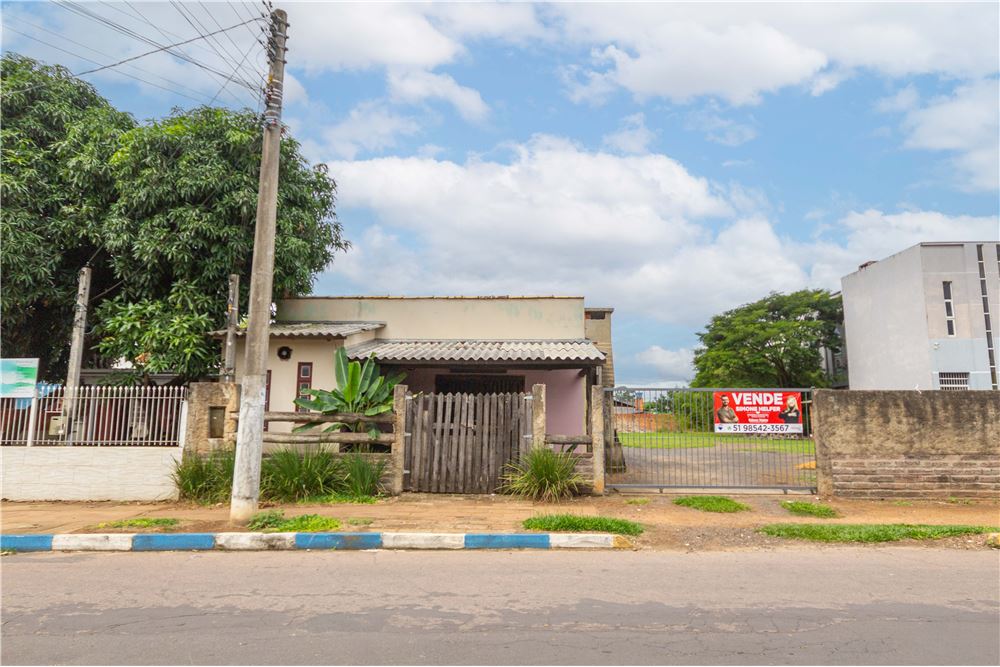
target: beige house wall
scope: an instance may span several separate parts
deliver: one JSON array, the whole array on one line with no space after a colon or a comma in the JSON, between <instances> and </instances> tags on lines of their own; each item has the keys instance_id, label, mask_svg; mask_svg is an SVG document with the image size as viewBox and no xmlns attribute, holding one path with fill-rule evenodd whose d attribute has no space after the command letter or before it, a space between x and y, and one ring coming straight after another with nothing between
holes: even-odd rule
<instances>
[{"instance_id":1,"label":"beige house wall","mask_svg":"<svg viewBox=\"0 0 1000 667\"><path fill-rule=\"evenodd\" d=\"M613 309L609 308L586 308L587 317L585 321L585 335L587 339L591 340L600 351L605 354L606 359L602 365L602 371L601 386L606 387L615 387L615 378L613 358L611 320ZM603 319L594 319L593 314L604 314Z\"/></svg>"},{"instance_id":2,"label":"beige house wall","mask_svg":"<svg viewBox=\"0 0 1000 667\"><path fill-rule=\"evenodd\" d=\"M496 340L581 339L585 337L583 297L406 297L309 297L278 301L278 321L368 321L383 322L387 325L377 333L379 339L473 339Z\"/></svg>"}]
</instances>

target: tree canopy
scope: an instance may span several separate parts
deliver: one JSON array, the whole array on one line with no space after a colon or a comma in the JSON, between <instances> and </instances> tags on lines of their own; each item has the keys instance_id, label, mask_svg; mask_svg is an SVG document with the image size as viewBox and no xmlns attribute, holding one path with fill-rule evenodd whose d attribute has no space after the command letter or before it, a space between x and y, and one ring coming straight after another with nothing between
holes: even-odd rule
<instances>
[{"instance_id":1,"label":"tree canopy","mask_svg":"<svg viewBox=\"0 0 1000 667\"><path fill-rule=\"evenodd\" d=\"M89 263L93 271L90 312L95 348L107 359L127 358L141 371L176 370L188 379L209 371L217 364L213 345L203 334L224 323L228 274L241 275L241 308L247 304L255 222L262 136L259 117L251 112L209 107L175 111L165 118L142 124L115 110L90 87L57 67L45 67L29 59L8 53L3 59L3 214L3 356L43 357L44 377L60 380L65 370L78 270ZM286 136L281 145L274 286L276 296L310 293L314 277L332 261L334 251L348 247L335 216L335 183L323 166L310 167L295 140Z\"/></svg>"},{"instance_id":2,"label":"tree canopy","mask_svg":"<svg viewBox=\"0 0 1000 667\"><path fill-rule=\"evenodd\" d=\"M821 366L821 347L837 351L842 343L836 327L842 322L842 306L840 298L824 290L802 290L789 294L773 293L763 299L714 316L704 331L698 334L702 346L695 352L694 363L697 372L691 386L699 387L799 387L826 386L827 380Z\"/></svg>"}]
</instances>

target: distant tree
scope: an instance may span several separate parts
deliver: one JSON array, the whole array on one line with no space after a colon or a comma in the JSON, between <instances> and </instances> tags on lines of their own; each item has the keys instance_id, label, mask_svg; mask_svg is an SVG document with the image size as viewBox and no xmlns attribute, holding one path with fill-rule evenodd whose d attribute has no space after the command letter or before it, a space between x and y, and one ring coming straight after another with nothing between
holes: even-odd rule
<instances>
[{"instance_id":1,"label":"distant tree","mask_svg":"<svg viewBox=\"0 0 1000 667\"><path fill-rule=\"evenodd\" d=\"M175 112L163 120L137 126L130 116L116 111L88 85L73 78L62 68L46 67L21 56L6 54L3 59L3 164L2 187L3 355L43 358L43 377L56 381L64 376L78 270L89 263L93 271L90 311L95 346L105 357L129 359L141 372L176 370L189 380L215 368L215 345L203 334L224 322L228 274L242 275L241 306L248 302L262 135L256 114L207 107ZM335 183L323 166L311 167L301 155L298 143L288 136L282 141L273 293L278 297L310 293L315 276L329 264L336 250L348 248L335 217Z\"/></svg>"},{"instance_id":2,"label":"distant tree","mask_svg":"<svg viewBox=\"0 0 1000 667\"><path fill-rule=\"evenodd\" d=\"M801 290L790 294L773 293L762 299L713 317L704 332L699 333L701 347L695 352L694 363L697 373L691 385L697 387L805 387L826 385L826 377L821 368L821 348L839 349L841 341L836 328L842 320L842 301L825 290Z\"/></svg>"}]
</instances>

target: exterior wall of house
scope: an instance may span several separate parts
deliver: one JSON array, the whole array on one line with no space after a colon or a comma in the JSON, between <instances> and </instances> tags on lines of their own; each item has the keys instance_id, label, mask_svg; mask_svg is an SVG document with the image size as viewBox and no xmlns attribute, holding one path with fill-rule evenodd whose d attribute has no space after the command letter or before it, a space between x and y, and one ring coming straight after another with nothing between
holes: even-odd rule
<instances>
[{"instance_id":1,"label":"exterior wall of house","mask_svg":"<svg viewBox=\"0 0 1000 667\"><path fill-rule=\"evenodd\" d=\"M849 377L851 389L940 389L939 373L969 373L968 389L993 389L988 349L991 339L996 357L998 318L1000 305L1000 245L993 243L928 243L915 246L859 270L842 279ZM951 283L954 318L954 335L948 333L943 286L946 281ZM984 305L977 246L982 246L984 261L982 266L987 293ZM986 322L987 307L993 331L987 336Z\"/></svg>"},{"instance_id":2,"label":"exterior wall of house","mask_svg":"<svg viewBox=\"0 0 1000 667\"><path fill-rule=\"evenodd\" d=\"M2 472L2 494L4 499L15 501L59 500L64 501L144 501L175 500L179 494L171 476L182 453L179 447L35 447L0 447L0 468Z\"/></svg>"},{"instance_id":3,"label":"exterior wall of house","mask_svg":"<svg viewBox=\"0 0 1000 667\"><path fill-rule=\"evenodd\" d=\"M601 369L601 386L612 389L615 385L615 378L613 358L611 319L613 308L586 308L585 313L585 334L606 357Z\"/></svg>"},{"instance_id":4,"label":"exterior wall of house","mask_svg":"<svg viewBox=\"0 0 1000 667\"><path fill-rule=\"evenodd\" d=\"M277 303L279 321L368 321L385 322L386 326L378 332L378 339L472 339L495 340L581 339L585 337L583 297L429 297L425 298L381 297L312 297L282 300Z\"/></svg>"},{"instance_id":5,"label":"exterior wall of house","mask_svg":"<svg viewBox=\"0 0 1000 667\"><path fill-rule=\"evenodd\" d=\"M558 435L582 435L586 433L586 376L578 369L507 369L507 375L525 376L525 392L530 393L533 384L546 384L546 433ZM435 392L435 379L438 375L450 373L448 367L399 368L407 374L405 382L411 391L430 393Z\"/></svg>"}]
</instances>

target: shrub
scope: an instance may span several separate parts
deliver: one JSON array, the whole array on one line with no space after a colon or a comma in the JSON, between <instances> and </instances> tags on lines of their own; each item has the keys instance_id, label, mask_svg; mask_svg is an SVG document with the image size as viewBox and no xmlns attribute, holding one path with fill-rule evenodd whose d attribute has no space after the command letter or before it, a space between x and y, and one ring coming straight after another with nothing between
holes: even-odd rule
<instances>
[{"instance_id":1,"label":"shrub","mask_svg":"<svg viewBox=\"0 0 1000 667\"><path fill-rule=\"evenodd\" d=\"M911 539L922 540L994 532L1000 529L988 526L952 525L872 524L768 524L757 530L769 536L827 542L849 542L872 543Z\"/></svg>"},{"instance_id":2,"label":"shrub","mask_svg":"<svg viewBox=\"0 0 1000 667\"><path fill-rule=\"evenodd\" d=\"M312 496L321 496L337 492L342 482L340 464L332 453L320 447L301 452L287 448L276 451L265 457L262 462L261 473L261 496L273 500L286 502L298 500Z\"/></svg>"},{"instance_id":3,"label":"shrub","mask_svg":"<svg viewBox=\"0 0 1000 667\"><path fill-rule=\"evenodd\" d=\"M554 501L577 494L585 481L575 470L576 458L569 454L556 452L546 447L534 447L518 462L508 464L502 478L502 489L511 494L537 500Z\"/></svg>"},{"instance_id":4,"label":"shrub","mask_svg":"<svg viewBox=\"0 0 1000 667\"><path fill-rule=\"evenodd\" d=\"M752 508L748 506L723 496L700 495L698 496L689 496L676 498L673 502L677 505L696 509L709 512L724 513L733 513L743 511L748 511Z\"/></svg>"},{"instance_id":5,"label":"shrub","mask_svg":"<svg viewBox=\"0 0 1000 667\"><path fill-rule=\"evenodd\" d=\"M821 518L835 518L839 516L838 512L829 506L817 503L813 503L802 501L782 501L781 506L788 511L793 514L801 516L813 516Z\"/></svg>"},{"instance_id":6,"label":"shrub","mask_svg":"<svg viewBox=\"0 0 1000 667\"><path fill-rule=\"evenodd\" d=\"M231 449L217 450L205 456L194 454L184 456L175 466L173 476L180 498L204 503L224 502L230 499L235 461L235 451Z\"/></svg>"},{"instance_id":7,"label":"shrub","mask_svg":"<svg viewBox=\"0 0 1000 667\"><path fill-rule=\"evenodd\" d=\"M538 516L524 520L522 524L525 529L564 532L602 532L629 535L640 535L645 530L641 524L624 519L596 516L582 516L567 514L555 514Z\"/></svg>"},{"instance_id":8,"label":"shrub","mask_svg":"<svg viewBox=\"0 0 1000 667\"><path fill-rule=\"evenodd\" d=\"M387 464L385 460L377 460L368 455L361 453L350 453L343 458L343 477L338 491L352 498L356 499L378 495L382 489L381 484L381 479Z\"/></svg>"}]
</instances>

